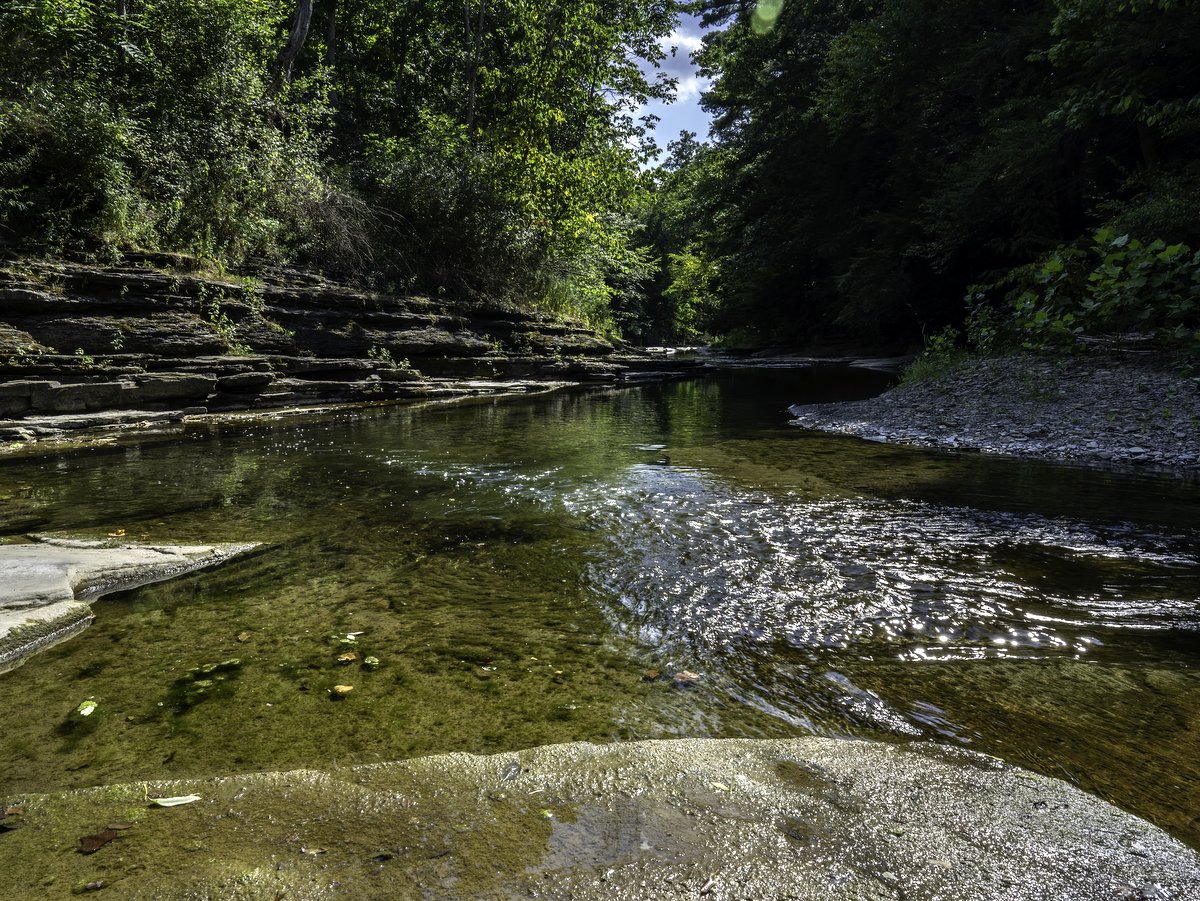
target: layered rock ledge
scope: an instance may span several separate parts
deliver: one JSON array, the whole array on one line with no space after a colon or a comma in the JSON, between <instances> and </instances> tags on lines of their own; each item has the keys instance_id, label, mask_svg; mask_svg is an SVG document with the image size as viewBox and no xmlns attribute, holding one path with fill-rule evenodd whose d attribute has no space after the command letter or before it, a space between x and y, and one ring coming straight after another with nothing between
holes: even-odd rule
<instances>
[{"instance_id":1,"label":"layered rock ledge","mask_svg":"<svg viewBox=\"0 0 1200 901\"><path fill-rule=\"evenodd\" d=\"M197 546L145 545L109 541L42 538L33 543L0 545L0 673L12 669L36 652L78 634L94 619L89 603L105 595L162 581L219 564L255 549L254 543Z\"/></svg>"},{"instance_id":2,"label":"layered rock ledge","mask_svg":"<svg viewBox=\"0 0 1200 901\"><path fill-rule=\"evenodd\" d=\"M793 424L810 429L854 435L870 440L1049 459L1157 467L1192 476L1200 474L1200 378L1124 357L1085 357L1050 360L1032 355L968 359L936 378L905 383L876 398L857 402L792 406Z\"/></svg>"},{"instance_id":3,"label":"layered rock ledge","mask_svg":"<svg viewBox=\"0 0 1200 901\"><path fill-rule=\"evenodd\" d=\"M260 774L110 787L7 800L20 811L4 822L20 828L0 835L0 866L10 898L61 898L88 887L126 898L323 899L327 898L450 899L758 899L912 901L1143 901L1200 897L1200 857L1155 827L1071 786L968 751L927 744L894 745L810 737L791 740L677 740L599 746L575 743L489 757L455 754L349 769ZM156 808L151 797L199 795L199 800L168 809ZM82 835L101 847L87 855L73 851Z\"/></svg>"},{"instance_id":4,"label":"layered rock ledge","mask_svg":"<svg viewBox=\"0 0 1200 901\"><path fill-rule=\"evenodd\" d=\"M120 268L12 259L0 267L0 444L59 436L65 432L157 424L209 413L339 404L363 404L533 390L561 384L649 379L689 373L704 364L623 350L583 326L497 304L469 303L362 290L305 272L271 269L221 277L187 271L184 260L156 255L131 255Z\"/></svg>"}]
</instances>

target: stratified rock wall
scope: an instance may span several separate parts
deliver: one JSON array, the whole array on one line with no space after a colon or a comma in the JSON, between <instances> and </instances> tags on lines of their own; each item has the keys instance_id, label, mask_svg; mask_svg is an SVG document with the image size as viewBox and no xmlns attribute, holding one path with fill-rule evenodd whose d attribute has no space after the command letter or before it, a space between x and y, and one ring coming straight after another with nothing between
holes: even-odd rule
<instances>
[{"instance_id":1,"label":"stratified rock wall","mask_svg":"<svg viewBox=\"0 0 1200 901\"><path fill-rule=\"evenodd\" d=\"M370 402L479 392L482 380L616 381L663 368L660 361L619 350L589 329L499 305L457 303L359 290L302 271L264 270L251 276L221 278L157 269L171 260L148 256L115 268L17 260L0 267L0 438L34 437L44 430L120 424L123 411L179 414L334 403Z\"/></svg>"}]
</instances>

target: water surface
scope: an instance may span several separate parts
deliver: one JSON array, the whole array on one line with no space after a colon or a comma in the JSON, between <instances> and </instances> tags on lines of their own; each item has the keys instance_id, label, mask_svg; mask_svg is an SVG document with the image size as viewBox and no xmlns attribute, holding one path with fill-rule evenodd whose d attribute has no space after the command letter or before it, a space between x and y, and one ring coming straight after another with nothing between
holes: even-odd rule
<instances>
[{"instance_id":1,"label":"water surface","mask_svg":"<svg viewBox=\"0 0 1200 901\"><path fill-rule=\"evenodd\" d=\"M865 396L883 385L871 372L740 372L701 381L455 407L400 408L303 424L198 429L179 439L0 465L0 533L124 534L135 541L265 541L265 551L249 560L100 601L92 628L0 678L0 791L23 792L150 778L375 761L443 751L495 752L557 741L820 734L959 743L1072 781L1200 845L1200 524L1200 485L1100 470L892 447L802 431L786 425L791 403ZM69 715L87 697L99 703L87 721ZM330 700L333 685L354 685L344 701ZM696 674L685 688L671 677Z\"/></svg>"}]
</instances>

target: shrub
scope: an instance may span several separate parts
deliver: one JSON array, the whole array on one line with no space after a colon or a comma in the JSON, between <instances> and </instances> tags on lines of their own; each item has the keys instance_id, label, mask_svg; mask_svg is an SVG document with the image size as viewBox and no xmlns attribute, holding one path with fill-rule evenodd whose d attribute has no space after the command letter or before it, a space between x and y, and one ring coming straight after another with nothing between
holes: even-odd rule
<instances>
[{"instance_id":1,"label":"shrub","mask_svg":"<svg viewBox=\"0 0 1200 901\"><path fill-rule=\"evenodd\" d=\"M985 351L1000 343L1031 349L1078 346L1082 339L1100 336L1125 335L1152 336L1165 345L1193 351L1200 347L1200 251L1193 252L1187 245L1156 240L1145 243L1127 234L1117 235L1109 228L1096 232L1087 246L1062 246L1034 264L1015 270L995 284L973 288L967 299L972 311L968 321L968 334L976 347Z\"/></svg>"}]
</instances>

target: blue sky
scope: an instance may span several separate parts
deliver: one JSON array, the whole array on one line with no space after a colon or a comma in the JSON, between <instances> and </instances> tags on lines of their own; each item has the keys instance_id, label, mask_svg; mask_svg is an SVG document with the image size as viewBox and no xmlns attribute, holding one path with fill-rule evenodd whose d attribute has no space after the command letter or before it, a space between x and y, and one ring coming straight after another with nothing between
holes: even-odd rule
<instances>
[{"instance_id":1,"label":"blue sky","mask_svg":"<svg viewBox=\"0 0 1200 901\"><path fill-rule=\"evenodd\" d=\"M689 55L700 46L702 30L697 17L683 14L675 31L661 42L668 55L661 69L678 80L677 100L669 105L654 100L643 107L637 115L648 113L659 116L661 120L655 128L655 141L663 152L668 143L676 139L681 130L694 131L700 140L707 140L710 117L699 107L699 96L708 86L708 80L699 77Z\"/></svg>"}]
</instances>

